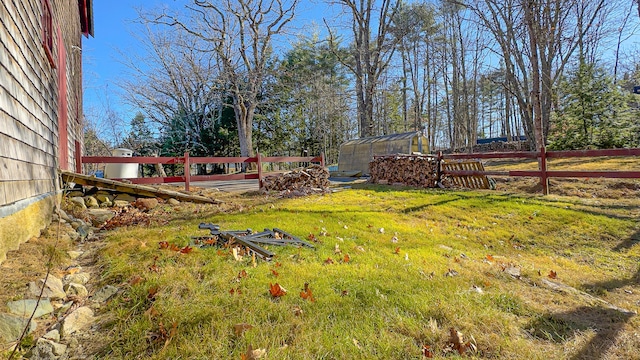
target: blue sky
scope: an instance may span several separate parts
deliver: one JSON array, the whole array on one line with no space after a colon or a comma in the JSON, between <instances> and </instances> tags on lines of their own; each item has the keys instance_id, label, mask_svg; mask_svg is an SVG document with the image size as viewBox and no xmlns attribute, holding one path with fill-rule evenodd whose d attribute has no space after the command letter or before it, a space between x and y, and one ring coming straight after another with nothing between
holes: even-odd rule
<instances>
[{"instance_id":1,"label":"blue sky","mask_svg":"<svg viewBox=\"0 0 640 360\"><path fill-rule=\"evenodd\" d=\"M130 34L136 29L133 22L137 17L136 9L141 8L150 10L163 6L180 8L185 0L134 0L113 2L102 0L96 0L93 5L95 38L83 38L84 106L86 115L90 119L104 115L107 109L114 111L127 123L135 114L135 109L130 109L122 101L119 94L118 80L125 76L126 67L119 62L119 54L136 52L139 47L136 38ZM330 8L319 0L301 0L296 17L294 33L308 33L314 21L322 31L322 18L327 17L330 23L334 24L339 8Z\"/></svg>"}]
</instances>

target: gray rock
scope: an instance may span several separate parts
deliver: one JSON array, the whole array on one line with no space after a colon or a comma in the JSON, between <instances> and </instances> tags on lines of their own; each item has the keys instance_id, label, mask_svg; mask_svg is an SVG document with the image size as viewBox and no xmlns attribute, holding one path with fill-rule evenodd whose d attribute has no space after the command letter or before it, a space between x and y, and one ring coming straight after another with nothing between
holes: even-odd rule
<instances>
[{"instance_id":1,"label":"gray rock","mask_svg":"<svg viewBox=\"0 0 640 360\"><path fill-rule=\"evenodd\" d=\"M84 192L82 191L71 191L67 193L67 196L71 198L72 197L82 197L84 196Z\"/></svg>"},{"instance_id":2,"label":"gray rock","mask_svg":"<svg viewBox=\"0 0 640 360\"><path fill-rule=\"evenodd\" d=\"M111 203L113 202L114 197L111 195L103 193L97 193L95 196L95 197L101 204L106 202Z\"/></svg>"},{"instance_id":3,"label":"gray rock","mask_svg":"<svg viewBox=\"0 0 640 360\"><path fill-rule=\"evenodd\" d=\"M125 201L128 203L130 203L136 201L136 198L133 196L128 194L120 193L122 194L118 194L114 199L114 201Z\"/></svg>"},{"instance_id":4,"label":"gray rock","mask_svg":"<svg viewBox=\"0 0 640 360\"><path fill-rule=\"evenodd\" d=\"M84 224L80 226L76 230L79 235L81 240L83 240L93 235L93 229L89 226L85 224Z\"/></svg>"},{"instance_id":5,"label":"gray rock","mask_svg":"<svg viewBox=\"0 0 640 360\"><path fill-rule=\"evenodd\" d=\"M123 200L114 200L114 206L117 207L126 207L131 205L131 203Z\"/></svg>"},{"instance_id":6,"label":"gray rock","mask_svg":"<svg viewBox=\"0 0 640 360\"><path fill-rule=\"evenodd\" d=\"M37 300L33 299L24 300L12 301L7 303L10 313L20 316L26 317L30 317L35 308L36 310L33 318L38 318L42 316L47 315L52 313L54 309L51 303L48 299L41 299L38 305Z\"/></svg>"},{"instance_id":7,"label":"gray rock","mask_svg":"<svg viewBox=\"0 0 640 360\"><path fill-rule=\"evenodd\" d=\"M107 198L107 200L100 203L100 207L102 208L106 208L111 207L113 206L113 202L108 200Z\"/></svg>"},{"instance_id":8,"label":"gray rock","mask_svg":"<svg viewBox=\"0 0 640 360\"><path fill-rule=\"evenodd\" d=\"M29 353L27 354L27 358L34 360L57 360L60 358L53 353L53 347L49 344L44 342L38 341L35 347L31 349Z\"/></svg>"},{"instance_id":9,"label":"gray rock","mask_svg":"<svg viewBox=\"0 0 640 360\"><path fill-rule=\"evenodd\" d=\"M95 197L91 196L87 196L83 199L85 200L85 205L90 208L98 208L99 206L98 200Z\"/></svg>"},{"instance_id":10,"label":"gray rock","mask_svg":"<svg viewBox=\"0 0 640 360\"><path fill-rule=\"evenodd\" d=\"M67 253L72 260L74 260L76 259L84 253L81 251L75 251L69 250L71 251L67 251Z\"/></svg>"},{"instance_id":11,"label":"gray rock","mask_svg":"<svg viewBox=\"0 0 640 360\"><path fill-rule=\"evenodd\" d=\"M158 206L159 203L157 199L153 198L140 198L135 201L134 206L138 208L139 209L147 211L153 209Z\"/></svg>"},{"instance_id":12,"label":"gray rock","mask_svg":"<svg viewBox=\"0 0 640 360\"><path fill-rule=\"evenodd\" d=\"M82 224L82 222L78 220L73 220L75 221L71 222L71 225L74 230L77 230Z\"/></svg>"},{"instance_id":13,"label":"gray rock","mask_svg":"<svg viewBox=\"0 0 640 360\"><path fill-rule=\"evenodd\" d=\"M80 235L75 231L69 231L68 230L67 235L72 242L74 242L80 239Z\"/></svg>"},{"instance_id":14,"label":"gray rock","mask_svg":"<svg viewBox=\"0 0 640 360\"><path fill-rule=\"evenodd\" d=\"M6 314L0 313L0 340L5 343L16 341L19 338L28 322L28 318L23 317L10 314ZM37 324L32 321L29 325L28 334L36 330Z\"/></svg>"},{"instance_id":15,"label":"gray rock","mask_svg":"<svg viewBox=\"0 0 640 360\"><path fill-rule=\"evenodd\" d=\"M99 303L105 302L108 300L118 292L118 288L110 285L106 285L98 291L92 296L92 300L95 302L101 302Z\"/></svg>"},{"instance_id":16,"label":"gray rock","mask_svg":"<svg viewBox=\"0 0 640 360\"><path fill-rule=\"evenodd\" d=\"M170 205L179 205L180 203L180 201L176 199L172 198L171 198L169 199L168 199L167 203Z\"/></svg>"},{"instance_id":17,"label":"gray rock","mask_svg":"<svg viewBox=\"0 0 640 360\"><path fill-rule=\"evenodd\" d=\"M65 303L57 309L56 310L56 314L59 316L64 314L70 309L73 304L73 301L70 301Z\"/></svg>"},{"instance_id":18,"label":"gray rock","mask_svg":"<svg viewBox=\"0 0 640 360\"><path fill-rule=\"evenodd\" d=\"M60 218L61 218L68 222L72 222L74 219L71 218L64 210L60 209L59 210L58 209L59 213Z\"/></svg>"},{"instance_id":19,"label":"gray rock","mask_svg":"<svg viewBox=\"0 0 640 360\"><path fill-rule=\"evenodd\" d=\"M66 351L67 349L67 345L57 343L57 342L48 339L40 338L37 341L36 346L39 346L46 347L50 348L54 356L59 356L63 355Z\"/></svg>"},{"instance_id":20,"label":"gray rock","mask_svg":"<svg viewBox=\"0 0 640 360\"><path fill-rule=\"evenodd\" d=\"M61 280L52 275L49 275L45 284L43 279L37 280L39 281L29 283L29 290L34 296L38 296L43 285L44 284L44 290L41 297L52 299L50 300L62 299L66 297L66 295L63 288L63 284Z\"/></svg>"},{"instance_id":21,"label":"gray rock","mask_svg":"<svg viewBox=\"0 0 640 360\"><path fill-rule=\"evenodd\" d=\"M73 197L69 199L72 205L76 207L78 207L82 209L86 209L85 201L83 197Z\"/></svg>"},{"instance_id":22,"label":"gray rock","mask_svg":"<svg viewBox=\"0 0 640 360\"><path fill-rule=\"evenodd\" d=\"M107 221L114 217L115 215L113 211L106 209L88 209L87 214L91 217L91 221L93 226L99 226L103 224Z\"/></svg>"},{"instance_id":23,"label":"gray rock","mask_svg":"<svg viewBox=\"0 0 640 360\"><path fill-rule=\"evenodd\" d=\"M75 296L83 298L88 296L88 291L84 285L75 283L70 283L64 286L64 288L67 295L68 296Z\"/></svg>"},{"instance_id":24,"label":"gray rock","mask_svg":"<svg viewBox=\"0 0 640 360\"><path fill-rule=\"evenodd\" d=\"M61 330L60 332L63 339L72 334L84 328L90 324L94 321L94 314L92 310L88 307L80 307L66 316L61 325Z\"/></svg>"},{"instance_id":25,"label":"gray rock","mask_svg":"<svg viewBox=\"0 0 640 360\"><path fill-rule=\"evenodd\" d=\"M77 284L86 285L92 276L88 273L84 272L79 272L81 273L69 274L64 276L62 280L64 284L76 283Z\"/></svg>"},{"instance_id":26,"label":"gray rock","mask_svg":"<svg viewBox=\"0 0 640 360\"><path fill-rule=\"evenodd\" d=\"M512 266L510 266L504 270L507 273L513 277L517 279L520 279L521 275L521 271L520 268Z\"/></svg>"},{"instance_id":27,"label":"gray rock","mask_svg":"<svg viewBox=\"0 0 640 360\"><path fill-rule=\"evenodd\" d=\"M36 345L31 351L31 360L56 360L60 358L65 353L67 349L67 345L62 344L43 338L37 339Z\"/></svg>"},{"instance_id":28,"label":"gray rock","mask_svg":"<svg viewBox=\"0 0 640 360\"><path fill-rule=\"evenodd\" d=\"M41 337L55 342L59 342L60 340L60 335L59 330L55 329L46 333Z\"/></svg>"}]
</instances>

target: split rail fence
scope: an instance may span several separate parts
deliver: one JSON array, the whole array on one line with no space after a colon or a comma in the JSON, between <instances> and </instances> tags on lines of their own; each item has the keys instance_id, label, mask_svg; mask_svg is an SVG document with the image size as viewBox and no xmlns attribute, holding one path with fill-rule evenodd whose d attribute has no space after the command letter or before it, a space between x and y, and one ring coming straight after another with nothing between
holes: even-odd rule
<instances>
[{"instance_id":1,"label":"split rail fence","mask_svg":"<svg viewBox=\"0 0 640 360\"><path fill-rule=\"evenodd\" d=\"M624 149L582 150L558 151L547 151L544 147L540 151L518 152L490 153L438 154L438 160L490 159L536 159L538 162L538 170L485 171L481 170L454 170L442 169L442 173L454 176L498 176L521 177L538 177L542 186L542 190L545 195L549 195L549 178L631 178L636 179L640 178L640 171L619 171L621 170L600 171L548 170L547 159L583 158L606 157L621 157L640 156L640 148ZM640 159L637 166L640 170Z\"/></svg>"},{"instance_id":2,"label":"split rail fence","mask_svg":"<svg viewBox=\"0 0 640 360\"><path fill-rule=\"evenodd\" d=\"M149 177L127 178L126 180L136 184L150 184L173 183L184 182L186 191L189 191L191 182L198 181L224 181L235 180L258 179L260 188L263 186L262 180L266 176L278 172L263 172L263 163L317 163L324 167L325 163L324 153L323 155L311 157L262 156L259 152L256 156L250 157L190 157L188 151L181 157L110 157L88 156L76 157L76 173L82 173L82 165L92 163L124 163L147 164L161 164L165 165L176 164L183 164L185 170L183 175L162 177ZM193 164L256 164L257 172L241 172L230 174L196 175L191 175L189 170ZM80 155L80 149L76 149L76 153Z\"/></svg>"}]
</instances>

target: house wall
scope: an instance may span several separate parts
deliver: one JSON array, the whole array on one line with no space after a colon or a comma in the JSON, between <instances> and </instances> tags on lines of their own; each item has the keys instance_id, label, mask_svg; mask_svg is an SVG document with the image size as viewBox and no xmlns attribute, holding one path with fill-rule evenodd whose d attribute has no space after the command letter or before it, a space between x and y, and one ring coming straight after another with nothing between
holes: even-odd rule
<instances>
[{"instance_id":1,"label":"house wall","mask_svg":"<svg viewBox=\"0 0 640 360\"><path fill-rule=\"evenodd\" d=\"M59 191L57 171L61 163L67 163L66 169L72 169L75 159L75 141L81 141L81 75L81 35L78 2L74 0L49 0L52 14L53 45L52 62L48 58L43 45L43 0L13 0L0 2L0 230L0 262L5 258L6 251L17 248L19 244L38 234L48 222ZM60 141L61 125L67 128L66 147ZM66 108L67 118L61 120L58 115L64 112L62 107ZM68 101L64 106L59 100L65 94ZM66 82L60 76L65 76L67 86L58 86ZM65 148L64 154L58 153Z\"/></svg>"}]
</instances>

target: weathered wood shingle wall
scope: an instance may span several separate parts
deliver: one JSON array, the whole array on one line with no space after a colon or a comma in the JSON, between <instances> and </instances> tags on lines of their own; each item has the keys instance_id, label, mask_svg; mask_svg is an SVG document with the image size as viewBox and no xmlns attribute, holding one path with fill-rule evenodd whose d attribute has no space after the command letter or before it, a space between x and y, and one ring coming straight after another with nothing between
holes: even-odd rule
<instances>
[{"instance_id":1,"label":"weathered wood shingle wall","mask_svg":"<svg viewBox=\"0 0 640 360\"><path fill-rule=\"evenodd\" d=\"M0 206L56 190L56 170L60 163L59 149L64 148L59 141L59 95L60 73L66 74L67 86L63 91L67 94L67 144L66 160L70 168L75 161L74 144L80 138L81 126L81 40L78 4L76 0L51 0L53 39L53 65L47 57L43 45L43 27L42 22L43 0L14 0L0 2L0 124ZM65 58L61 60L57 48L64 45ZM53 68L61 63L66 69L62 72ZM62 45L57 32L61 33Z\"/></svg>"},{"instance_id":2,"label":"weathered wood shingle wall","mask_svg":"<svg viewBox=\"0 0 640 360\"><path fill-rule=\"evenodd\" d=\"M18 248L19 244L38 234L50 221L59 188L57 177L57 168L72 169L75 159L75 141L81 141L82 86L80 14L78 0L1 0L0 5L0 263L4 259L7 251ZM48 56L43 43L44 36L43 27L47 5L51 15L51 50Z\"/></svg>"}]
</instances>

